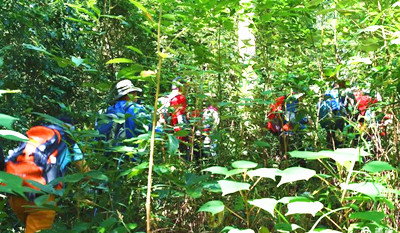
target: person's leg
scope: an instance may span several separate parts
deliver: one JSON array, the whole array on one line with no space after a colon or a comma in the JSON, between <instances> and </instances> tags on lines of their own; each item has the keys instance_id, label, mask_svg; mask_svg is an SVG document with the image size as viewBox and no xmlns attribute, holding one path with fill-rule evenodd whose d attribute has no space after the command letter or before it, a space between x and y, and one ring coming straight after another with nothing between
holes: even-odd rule
<instances>
[{"instance_id":1,"label":"person's leg","mask_svg":"<svg viewBox=\"0 0 400 233\"><path fill-rule=\"evenodd\" d=\"M24 207L22 206L29 205L29 202L22 198L21 197L11 196L9 199L9 203L11 208L18 218L24 225L26 224L26 220L27 214Z\"/></svg>"},{"instance_id":2,"label":"person's leg","mask_svg":"<svg viewBox=\"0 0 400 233\"><path fill-rule=\"evenodd\" d=\"M53 210L33 210L33 211L29 213L26 219L26 228L25 233L34 233L41 230L47 229L51 229L55 218L56 212Z\"/></svg>"}]
</instances>

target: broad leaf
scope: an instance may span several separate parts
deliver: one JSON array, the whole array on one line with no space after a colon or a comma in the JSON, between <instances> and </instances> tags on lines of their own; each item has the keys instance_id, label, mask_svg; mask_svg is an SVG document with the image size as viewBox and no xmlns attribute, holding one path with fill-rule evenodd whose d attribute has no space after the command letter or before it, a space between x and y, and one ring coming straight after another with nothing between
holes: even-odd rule
<instances>
[{"instance_id":1,"label":"broad leaf","mask_svg":"<svg viewBox=\"0 0 400 233\"><path fill-rule=\"evenodd\" d=\"M213 215L214 215L223 211L225 207L222 201L216 200L212 200L214 201L209 201L201 206L198 212L209 212Z\"/></svg>"},{"instance_id":2,"label":"broad leaf","mask_svg":"<svg viewBox=\"0 0 400 233\"><path fill-rule=\"evenodd\" d=\"M278 201L272 198L264 198L260 199L256 199L251 201L248 201L250 204L258 207L268 212L273 216L274 216L274 211L275 207L278 202Z\"/></svg>"},{"instance_id":3,"label":"broad leaf","mask_svg":"<svg viewBox=\"0 0 400 233\"><path fill-rule=\"evenodd\" d=\"M10 140L19 141L24 142L29 140L26 136L18 132L10 130L0 130L0 137Z\"/></svg>"},{"instance_id":4,"label":"broad leaf","mask_svg":"<svg viewBox=\"0 0 400 233\"><path fill-rule=\"evenodd\" d=\"M286 215L297 214L310 214L314 216L315 216L315 214L323 208L323 204L321 202L315 201L317 202L294 202L290 203L287 205L288 209L288 211L286 214Z\"/></svg>"},{"instance_id":5,"label":"broad leaf","mask_svg":"<svg viewBox=\"0 0 400 233\"><path fill-rule=\"evenodd\" d=\"M373 221L377 223L380 223L385 216L385 213L383 212L371 211L368 211L364 212L359 212L353 213L350 215L350 219L357 219L369 221Z\"/></svg>"},{"instance_id":6,"label":"broad leaf","mask_svg":"<svg viewBox=\"0 0 400 233\"><path fill-rule=\"evenodd\" d=\"M324 153L319 152L303 151L291 151L293 152L289 152L289 155L294 158L299 158L311 160L319 159L324 158L328 158L328 156L322 154Z\"/></svg>"},{"instance_id":7,"label":"broad leaf","mask_svg":"<svg viewBox=\"0 0 400 233\"><path fill-rule=\"evenodd\" d=\"M284 197L278 200L278 202L286 204L293 202L310 202L312 201L308 198L303 196L296 196L292 197Z\"/></svg>"},{"instance_id":8,"label":"broad leaf","mask_svg":"<svg viewBox=\"0 0 400 233\"><path fill-rule=\"evenodd\" d=\"M259 169L248 171L247 174L251 177L257 176L258 177L269 178L275 180L275 177L280 170L279 169L271 168L259 168Z\"/></svg>"},{"instance_id":9,"label":"broad leaf","mask_svg":"<svg viewBox=\"0 0 400 233\"><path fill-rule=\"evenodd\" d=\"M175 154L179 147L179 141L175 136L168 134L167 133L168 139L168 153L171 155L175 155Z\"/></svg>"},{"instance_id":10,"label":"broad leaf","mask_svg":"<svg viewBox=\"0 0 400 233\"><path fill-rule=\"evenodd\" d=\"M258 164L250 161L240 160L241 161L236 161L232 163L232 167L240 169L240 168L245 169L249 169L257 167Z\"/></svg>"},{"instance_id":11,"label":"broad leaf","mask_svg":"<svg viewBox=\"0 0 400 233\"><path fill-rule=\"evenodd\" d=\"M376 198L381 196L382 192L386 190L386 189L383 185L379 183L369 182L366 182L362 183L355 183L347 184L343 183L340 185L342 189L350 190L358 192L366 195L372 198L372 199L376 199Z\"/></svg>"},{"instance_id":12,"label":"broad leaf","mask_svg":"<svg viewBox=\"0 0 400 233\"><path fill-rule=\"evenodd\" d=\"M212 166L214 167L210 167L202 170L203 171L207 171L212 173L213 174L217 174L226 175L228 173L228 169L224 167L218 166Z\"/></svg>"},{"instance_id":13,"label":"broad leaf","mask_svg":"<svg viewBox=\"0 0 400 233\"><path fill-rule=\"evenodd\" d=\"M0 112L0 125L1 125L9 129L12 129L12 125L15 120L17 120L19 119L8 115L2 114Z\"/></svg>"},{"instance_id":14,"label":"broad leaf","mask_svg":"<svg viewBox=\"0 0 400 233\"><path fill-rule=\"evenodd\" d=\"M124 46L127 48L141 55L143 55L142 51L137 48L133 46Z\"/></svg>"},{"instance_id":15,"label":"broad leaf","mask_svg":"<svg viewBox=\"0 0 400 233\"><path fill-rule=\"evenodd\" d=\"M364 165L362 169L363 170L370 172L376 173L377 172L387 171L395 169L389 164L389 163L381 161L373 161Z\"/></svg>"},{"instance_id":16,"label":"broad leaf","mask_svg":"<svg viewBox=\"0 0 400 233\"><path fill-rule=\"evenodd\" d=\"M240 169L234 169L230 170L224 174L227 176L225 178L229 177L234 175L243 173L247 171L247 169L243 169L244 168Z\"/></svg>"},{"instance_id":17,"label":"broad leaf","mask_svg":"<svg viewBox=\"0 0 400 233\"><path fill-rule=\"evenodd\" d=\"M226 180L219 180L218 183L220 185L222 192L222 196L233 193L243 190L249 190L251 184L239 182Z\"/></svg>"},{"instance_id":18,"label":"broad leaf","mask_svg":"<svg viewBox=\"0 0 400 233\"><path fill-rule=\"evenodd\" d=\"M134 61L130 59L124 58L117 58L110 60L107 62L105 63L108 64L123 63L134 63Z\"/></svg>"},{"instance_id":19,"label":"broad leaf","mask_svg":"<svg viewBox=\"0 0 400 233\"><path fill-rule=\"evenodd\" d=\"M276 186L278 187L283 184L296 181L303 180L307 180L314 176L316 173L315 171L310 169L299 167L291 167L281 171L277 172L277 175L282 177L278 185Z\"/></svg>"}]
</instances>

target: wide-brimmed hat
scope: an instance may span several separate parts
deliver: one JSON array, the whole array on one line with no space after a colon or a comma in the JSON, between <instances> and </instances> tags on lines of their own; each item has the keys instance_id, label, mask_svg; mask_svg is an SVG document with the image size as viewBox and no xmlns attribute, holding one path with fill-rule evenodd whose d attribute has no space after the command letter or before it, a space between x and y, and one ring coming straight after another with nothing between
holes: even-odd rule
<instances>
[{"instance_id":1,"label":"wide-brimmed hat","mask_svg":"<svg viewBox=\"0 0 400 233\"><path fill-rule=\"evenodd\" d=\"M142 92L142 89L134 86L130 80L122 80L117 83L115 88L117 93L114 99L115 100L116 100L126 95L131 92Z\"/></svg>"}]
</instances>

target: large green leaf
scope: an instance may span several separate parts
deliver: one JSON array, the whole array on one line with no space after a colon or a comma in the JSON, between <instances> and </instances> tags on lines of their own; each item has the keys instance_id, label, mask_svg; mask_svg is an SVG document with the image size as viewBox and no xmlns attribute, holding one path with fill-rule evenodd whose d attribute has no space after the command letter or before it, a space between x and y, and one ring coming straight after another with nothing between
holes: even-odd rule
<instances>
[{"instance_id":1,"label":"large green leaf","mask_svg":"<svg viewBox=\"0 0 400 233\"><path fill-rule=\"evenodd\" d=\"M201 206L198 212L209 212L213 215L214 215L223 211L225 207L222 201L216 200L212 200L214 201L209 201Z\"/></svg>"},{"instance_id":2,"label":"large green leaf","mask_svg":"<svg viewBox=\"0 0 400 233\"><path fill-rule=\"evenodd\" d=\"M310 202L312 201L308 198L303 196L295 196L291 197L284 197L278 200L278 202L287 204L293 202Z\"/></svg>"},{"instance_id":3,"label":"large green leaf","mask_svg":"<svg viewBox=\"0 0 400 233\"><path fill-rule=\"evenodd\" d=\"M1 125L9 129L12 129L12 125L15 120L17 120L19 119L8 115L2 114L0 112L0 125Z\"/></svg>"},{"instance_id":4,"label":"large green leaf","mask_svg":"<svg viewBox=\"0 0 400 233\"><path fill-rule=\"evenodd\" d=\"M373 161L364 165L362 169L363 170L370 172L376 173L377 172L387 171L395 169L389 164L389 163L381 161Z\"/></svg>"},{"instance_id":5,"label":"large green leaf","mask_svg":"<svg viewBox=\"0 0 400 233\"><path fill-rule=\"evenodd\" d=\"M133 46L124 46L127 48L141 55L143 55L142 51L137 48Z\"/></svg>"},{"instance_id":6,"label":"large green leaf","mask_svg":"<svg viewBox=\"0 0 400 233\"><path fill-rule=\"evenodd\" d=\"M381 196L382 192L386 190L386 189L382 184L373 182L364 182L362 183L355 183L347 184L343 183L340 185L342 189L350 190L358 192L366 195L372 198L372 199L376 199L376 198Z\"/></svg>"},{"instance_id":7,"label":"large green leaf","mask_svg":"<svg viewBox=\"0 0 400 233\"><path fill-rule=\"evenodd\" d=\"M251 177L257 176L258 177L269 178L275 180L275 178L277 174L280 170L279 169L271 168L259 168L259 169L248 171L247 174Z\"/></svg>"},{"instance_id":8,"label":"large green leaf","mask_svg":"<svg viewBox=\"0 0 400 233\"><path fill-rule=\"evenodd\" d=\"M278 201L272 198L264 198L260 199L256 199L251 201L248 201L250 204L258 207L268 212L273 216L274 216L274 211L275 207L278 202Z\"/></svg>"},{"instance_id":9,"label":"large green leaf","mask_svg":"<svg viewBox=\"0 0 400 233\"><path fill-rule=\"evenodd\" d=\"M243 169L244 168L240 169L234 169L230 170L225 173L226 177L225 178L229 177L234 175L243 173L247 171L247 169Z\"/></svg>"},{"instance_id":10,"label":"large green leaf","mask_svg":"<svg viewBox=\"0 0 400 233\"><path fill-rule=\"evenodd\" d=\"M23 179L20 177L9 173L3 172L5 171L0 171L0 183L4 183L5 185L6 186L0 185L0 192L13 193L18 194L22 196L24 195L24 188L22 185Z\"/></svg>"},{"instance_id":11,"label":"large green leaf","mask_svg":"<svg viewBox=\"0 0 400 233\"><path fill-rule=\"evenodd\" d=\"M380 223L385 216L385 213L383 212L371 211L368 211L364 212L359 212L353 213L350 215L350 219L357 219L369 221L373 221L377 223Z\"/></svg>"},{"instance_id":12,"label":"large green leaf","mask_svg":"<svg viewBox=\"0 0 400 233\"><path fill-rule=\"evenodd\" d=\"M117 58L110 60L107 62L105 63L108 64L123 63L134 63L134 61L130 59L124 58Z\"/></svg>"},{"instance_id":13,"label":"large green leaf","mask_svg":"<svg viewBox=\"0 0 400 233\"><path fill-rule=\"evenodd\" d=\"M315 216L315 214L323 208L323 204L321 202L315 201L317 202L292 202L287 205L288 209L288 211L286 214L286 215L297 214L310 214L314 216Z\"/></svg>"},{"instance_id":14,"label":"large green leaf","mask_svg":"<svg viewBox=\"0 0 400 233\"><path fill-rule=\"evenodd\" d=\"M212 173L213 174L217 174L226 175L228 173L228 169L226 167L216 166L212 166L214 167L210 167L202 170L203 171L207 171Z\"/></svg>"},{"instance_id":15,"label":"large green leaf","mask_svg":"<svg viewBox=\"0 0 400 233\"><path fill-rule=\"evenodd\" d=\"M257 167L258 164L250 161L240 160L241 161L236 161L232 163L232 167L240 169L249 169Z\"/></svg>"},{"instance_id":16,"label":"large green leaf","mask_svg":"<svg viewBox=\"0 0 400 233\"><path fill-rule=\"evenodd\" d=\"M4 94L10 94L17 93L21 93L21 90L0 90L0 96Z\"/></svg>"},{"instance_id":17,"label":"large green leaf","mask_svg":"<svg viewBox=\"0 0 400 233\"><path fill-rule=\"evenodd\" d=\"M303 180L307 180L314 176L316 174L315 170L299 167L291 167L279 172L278 170L277 175L282 177L278 185L276 186L278 187L283 184L296 181Z\"/></svg>"},{"instance_id":18,"label":"large green leaf","mask_svg":"<svg viewBox=\"0 0 400 233\"><path fill-rule=\"evenodd\" d=\"M179 141L175 136L168 134L167 133L168 137L168 153L171 155L175 155L175 154L179 147Z\"/></svg>"},{"instance_id":19,"label":"large green leaf","mask_svg":"<svg viewBox=\"0 0 400 233\"><path fill-rule=\"evenodd\" d=\"M26 136L18 132L10 130L0 130L0 137L10 140L19 141L24 142L29 140Z\"/></svg>"},{"instance_id":20,"label":"large green leaf","mask_svg":"<svg viewBox=\"0 0 400 233\"><path fill-rule=\"evenodd\" d=\"M299 158L311 160L319 159L323 158L327 158L329 157L325 155L324 156L323 151L318 152L304 151L292 151L288 153L290 154L289 155L294 158Z\"/></svg>"},{"instance_id":21,"label":"large green leaf","mask_svg":"<svg viewBox=\"0 0 400 233\"><path fill-rule=\"evenodd\" d=\"M246 183L233 181L225 180L219 180L218 183L220 185L222 192L222 196L233 193L243 190L249 190L250 186L250 184Z\"/></svg>"}]
</instances>

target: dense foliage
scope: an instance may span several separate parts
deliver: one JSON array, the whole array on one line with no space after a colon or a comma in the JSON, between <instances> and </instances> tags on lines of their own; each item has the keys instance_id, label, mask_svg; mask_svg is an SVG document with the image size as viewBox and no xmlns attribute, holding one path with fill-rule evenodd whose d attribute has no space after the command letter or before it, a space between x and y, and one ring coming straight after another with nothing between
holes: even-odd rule
<instances>
[{"instance_id":1,"label":"dense foliage","mask_svg":"<svg viewBox=\"0 0 400 233\"><path fill-rule=\"evenodd\" d=\"M290 232L357 232L362 229L398 231L400 223L399 206L398 156L400 148L399 105L400 2L391 1L271 0L246 1L218 0L183 1L153 0L32 0L0 0L0 126L0 146L6 151L15 147L27 128L44 121L55 121L50 116L65 114L73 116L77 130L71 133L82 149L91 171L83 175L73 167L64 180L68 185L63 195L49 188L42 192L56 194L58 202L56 223L52 232L146 232L146 197L151 131L114 149L111 154L105 151L109 143L95 139L99 133L94 130L98 112L108 106L115 94L113 88L117 80L128 79L144 90L138 100L151 112L155 107L155 96L168 94L173 79L179 76L185 78L189 112L204 109L204 102L211 101L218 109L221 121L213 138L218 144L217 155L191 161L180 154L175 136L192 135L195 130L195 118L179 135L168 129L157 135L155 142L151 211L151 231L156 232L222 232ZM317 105L332 86L340 86L340 90L352 89L367 90L371 96L380 96L381 100L369 108L375 113L370 121L361 126L356 118L356 106L350 106L353 113L345 116L346 130L335 132L335 140L341 143L332 146L326 139L329 132L321 127ZM276 98L284 94L299 97L299 106L295 119L307 118L306 128L294 127L291 133L273 134L267 130L267 115ZM1 187L0 232L18 232L22 227L6 203L6 194L21 192L20 180L0 172L0 181L12 188ZM253 46L249 40L239 46L238 31L242 20L247 20L255 37L255 55L242 56L240 52ZM392 119L383 136L380 123L385 114L392 114ZM157 93L157 77L162 79ZM126 156L137 156L133 163ZM195 139L187 141L192 149ZM139 147L132 147L132 143L139 143Z\"/></svg>"}]
</instances>

